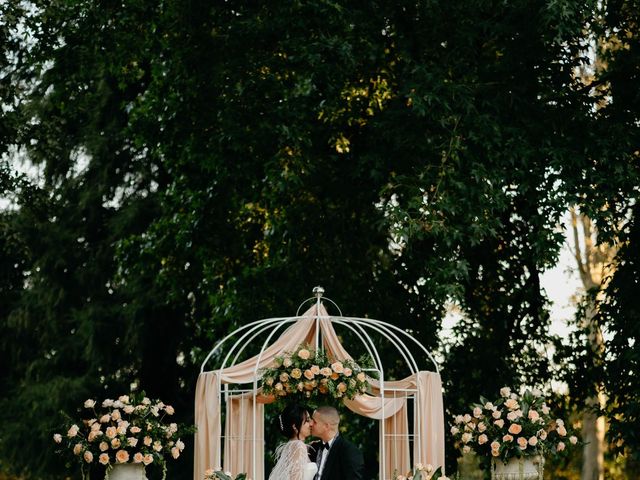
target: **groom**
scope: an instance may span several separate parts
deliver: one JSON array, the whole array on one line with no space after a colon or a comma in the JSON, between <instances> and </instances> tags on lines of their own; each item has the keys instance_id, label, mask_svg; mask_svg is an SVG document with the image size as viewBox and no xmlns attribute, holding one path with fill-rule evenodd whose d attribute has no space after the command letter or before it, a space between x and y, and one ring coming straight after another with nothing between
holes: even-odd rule
<instances>
[{"instance_id":1,"label":"groom","mask_svg":"<svg viewBox=\"0 0 640 480\"><path fill-rule=\"evenodd\" d=\"M355 445L348 441L338 433L340 418L337 410L329 406L322 406L313 412L311 430L312 435L321 439L311 443L311 460L318 464L318 472L314 480L362 480L364 464L362 454Z\"/></svg>"}]
</instances>

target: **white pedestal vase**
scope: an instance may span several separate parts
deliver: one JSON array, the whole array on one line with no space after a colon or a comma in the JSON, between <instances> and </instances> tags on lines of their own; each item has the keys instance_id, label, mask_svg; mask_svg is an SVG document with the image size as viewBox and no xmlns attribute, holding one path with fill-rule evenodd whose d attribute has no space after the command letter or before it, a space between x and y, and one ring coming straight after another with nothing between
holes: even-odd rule
<instances>
[{"instance_id":1,"label":"white pedestal vase","mask_svg":"<svg viewBox=\"0 0 640 480\"><path fill-rule=\"evenodd\" d=\"M141 463L124 463L120 464L115 464L107 470L105 480L147 480L145 473L145 466Z\"/></svg>"},{"instance_id":2,"label":"white pedestal vase","mask_svg":"<svg viewBox=\"0 0 640 480\"><path fill-rule=\"evenodd\" d=\"M540 456L530 456L532 457L514 458L510 459L506 464L499 459L492 459L491 468L491 480L542 480L543 476L544 458Z\"/></svg>"}]
</instances>

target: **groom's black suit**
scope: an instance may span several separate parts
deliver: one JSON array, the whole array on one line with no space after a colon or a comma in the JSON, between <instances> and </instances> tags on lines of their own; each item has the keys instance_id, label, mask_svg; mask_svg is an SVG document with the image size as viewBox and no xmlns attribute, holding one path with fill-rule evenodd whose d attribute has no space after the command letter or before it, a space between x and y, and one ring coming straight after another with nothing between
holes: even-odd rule
<instances>
[{"instance_id":1,"label":"groom's black suit","mask_svg":"<svg viewBox=\"0 0 640 480\"><path fill-rule=\"evenodd\" d=\"M326 459L320 480L361 480L363 477L364 463L362 454L356 446L339 435L338 435L331 446L328 451L323 452L323 455L328 455ZM322 442L320 441L315 441L311 443L310 456L312 461L316 461L317 453Z\"/></svg>"}]
</instances>

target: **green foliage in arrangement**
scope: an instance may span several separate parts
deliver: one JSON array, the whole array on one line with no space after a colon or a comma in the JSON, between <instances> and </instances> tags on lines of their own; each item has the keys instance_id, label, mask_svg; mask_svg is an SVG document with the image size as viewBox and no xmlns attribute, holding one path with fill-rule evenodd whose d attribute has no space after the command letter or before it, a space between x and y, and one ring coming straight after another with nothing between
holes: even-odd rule
<instances>
[{"instance_id":1,"label":"green foliage in arrangement","mask_svg":"<svg viewBox=\"0 0 640 480\"><path fill-rule=\"evenodd\" d=\"M359 5L343 2L237 2L132 0L124 2L10 0L0 4L0 196L8 201L0 214L0 470L30 479L54 479L68 472L50 447L59 410L72 414L79 399L115 396L133 383L176 407L178 422L190 423L196 377L201 362L215 342L235 328L257 318L290 315L318 283L346 314L383 319L407 330L430 351L439 351L449 414L506 384L541 384L557 376L543 350L551 343L548 299L540 284L540 274L555 264L564 236L557 224L572 204L592 217L603 239L622 238L618 282L613 278L601 322L614 333L607 359L616 367L598 372L611 392L612 435L630 452L640 452L640 440L628 425L639 408L633 380L624 381L640 359L637 342L625 349L624 338L638 338L632 321L638 284L633 281L637 235L623 236L637 216L640 99L637 94L640 43L637 1L596 2L403 1ZM375 453L376 425L354 418L351 439ZM168 467L171 479L191 478L190 444L186 441L185 455ZM439 339L446 310L453 304L462 317L447 343ZM387 344L380 344L387 379L406 377ZM593 379L576 375L575 400ZM577 344L568 365L584 361Z\"/></svg>"}]
</instances>

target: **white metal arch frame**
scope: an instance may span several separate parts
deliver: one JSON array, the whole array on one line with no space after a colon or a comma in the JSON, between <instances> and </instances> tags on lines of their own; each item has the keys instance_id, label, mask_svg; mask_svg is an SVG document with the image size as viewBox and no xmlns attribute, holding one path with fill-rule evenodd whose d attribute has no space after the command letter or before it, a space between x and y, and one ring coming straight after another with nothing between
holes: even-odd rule
<instances>
[{"instance_id":1,"label":"white metal arch frame","mask_svg":"<svg viewBox=\"0 0 640 480\"><path fill-rule=\"evenodd\" d=\"M374 332L382 336L397 350L412 374L417 374L419 370L418 363L406 343L415 345L433 365L436 373L439 373L438 365L429 351L408 332L392 324L377 319L354 317L344 317L338 305L332 300L324 296L324 289L316 286L313 290L314 296L302 302L298 308L295 317L273 317L254 321L240 327L219 341L209 353L202 363L200 371L204 373L206 365L223 346L236 337L238 337L227 352L217 370L222 370L234 366L245 349L257 339L261 339L265 333L269 332L261 346L253 377L253 395L257 394L259 377L258 366L265 350L270 344L275 335L287 325L308 317L299 316L301 308L307 303L315 301L318 313L323 300L330 302L339 312L341 316L329 316L313 315L316 323L314 349L325 349L322 342L319 321L326 318L333 324L344 326L358 338L373 361L374 367L365 370L378 372L381 393L385 391L384 365L369 331ZM256 405L254 401L252 410L253 441L255 442L257 419ZM381 444L381 469L385 473L385 442ZM257 460L254 448L252 462L255 473ZM381 421L380 426L383 439L385 434L385 422ZM229 394L228 384L224 384L225 401ZM384 418L384 402L382 402L382 418ZM220 388L222 382L219 375L218 380ZM413 415L420 415L417 408ZM222 388L217 389L222 397ZM416 441L421 442L420 435Z\"/></svg>"}]
</instances>

